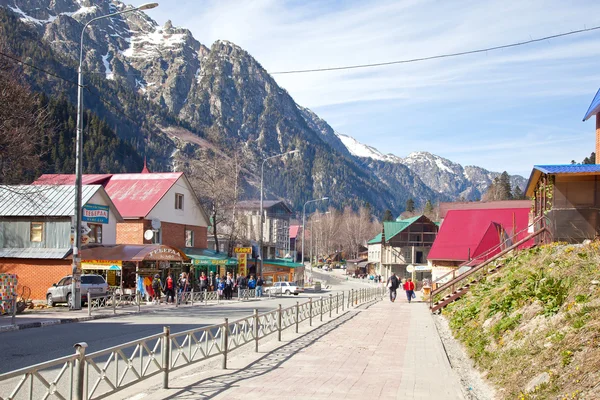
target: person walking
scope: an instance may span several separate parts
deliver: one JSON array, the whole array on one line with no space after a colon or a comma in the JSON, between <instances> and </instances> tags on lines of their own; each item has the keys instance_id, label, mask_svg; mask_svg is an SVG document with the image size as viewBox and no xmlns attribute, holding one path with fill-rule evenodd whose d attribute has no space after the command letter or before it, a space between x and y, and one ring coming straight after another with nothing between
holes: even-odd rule
<instances>
[{"instance_id":1,"label":"person walking","mask_svg":"<svg viewBox=\"0 0 600 400\"><path fill-rule=\"evenodd\" d=\"M175 284L172 273L169 273L165 283L165 287L164 289L166 296L166 303L169 303L169 297L174 304L175 300Z\"/></svg>"},{"instance_id":2,"label":"person walking","mask_svg":"<svg viewBox=\"0 0 600 400\"><path fill-rule=\"evenodd\" d=\"M163 286L159 274L155 274L155 275L152 281L152 289L154 293L152 300L153 304L160 304L161 295L161 291Z\"/></svg>"},{"instance_id":3,"label":"person walking","mask_svg":"<svg viewBox=\"0 0 600 400\"><path fill-rule=\"evenodd\" d=\"M262 297L263 289L263 285L264 283L262 277L259 276L257 279L256 284L256 297Z\"/></svg>"},{"instance_id":4,"label":"person walking","mask_svg":"<svg viewBox=\"0 0 600 400\"><path fill-rule=\"evenodd\" d=\"M225 292L226 288L226 283L224 278L221 278L218 282L216 288L218 296L218 299L223 299L224 297Z\"/></svg>"},{"instance_id":5,"label":"person walking","mask_svg":"<svg viewBox=\"0 0 600 400\"><path fill-rule=\"evenodd\" d=\"M410 303L414 296L415 297L414 293L415 287L414 283L411 278L408 278L406 282L404 284L404 288L409 303Z\"/></svg>"},{"instance_id":6,"label":"person walking","mask_svg":"<svg viewBox=\"0 0 600 400\"><path fill-rule=\"evenodd\" d=\"M232 298L233 289L235 282L231 274L232 273L227 273L225 281L226 285L224 293L226 301L227 300L231 300Z\"/></svg>"},{"instance_id":7,"label":"person walking","mask_svg":"<svg viewBox=\"0 0 600 400\"><path fill-rule=\"evenodd\" d=\"M395 302L397 289L399 286L399 280L395 273L388 278L387 285L388 288L390 293L390 300L391 302Z\"/></svg>"},{"instance_id":8,"label":"person walking","mask_svg":"<svg viewBox=\"0 0 600 400\"><path fill-rule=\"evenodd\" d=\"M208 286L209 286L208 280L205 274L206 273L202 271L199 280L199 287L201 292L204 292L208 290Z\"/></svg>"},{"instance_id":9,"label":"person walking","mask_svg":"<svg viewBox=\"0 0 600 400\"><path fill-rule=\"evenodd\" d=\"M244 297L243 294L244 290L247 289L247 280L245 276L241 274L240 274L237 279L238 299L239 300L240 300Z\"/></svg>"}]
</instances>

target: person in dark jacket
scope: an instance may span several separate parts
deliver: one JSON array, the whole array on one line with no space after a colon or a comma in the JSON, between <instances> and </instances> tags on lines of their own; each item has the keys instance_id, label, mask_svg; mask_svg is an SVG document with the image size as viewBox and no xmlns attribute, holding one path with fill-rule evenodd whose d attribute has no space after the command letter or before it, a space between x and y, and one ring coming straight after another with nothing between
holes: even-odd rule
<instances>
[{"instance_id":1,"label":"person in dark jacket","mask_svg":"<svg viewBox=\"0 0 600 400\"><path fill-rule=\"evenodd\" d=\"M395 273L388 278L387 285L388 288L390 293L390 300L391 302L395 302L397 289L399 286L399 280Z\"/></svg>"}]
</instances>

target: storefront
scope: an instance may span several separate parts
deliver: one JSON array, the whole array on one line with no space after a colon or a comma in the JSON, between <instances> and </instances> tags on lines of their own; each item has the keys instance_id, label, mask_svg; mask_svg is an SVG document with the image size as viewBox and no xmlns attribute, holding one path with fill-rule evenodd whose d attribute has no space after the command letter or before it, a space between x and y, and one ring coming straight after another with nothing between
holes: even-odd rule
<instances>
[{"instance_id":1,"label":"storefront","mask_svg":"<svg viewBox=\"0 0 600 400\"><path fill-rule=\"evenodd\" d=\"M98 273L104 276L111 287L115 285L122 294L133 294L136 290L143 294L147 291L155 274L159 274L163 283L170 273L176 280L180 273L186 271L184 264L190 259L178 249L164 245L154 244L148 245L90 245L83 248L81 253L82 261L82 270L86 273Z\"/></svg>"},{"instance_id":2,"label":"storefront","mask_svg":"<svg viewBox=\"0 0 600 400\"><path fill-rule=\"evenodd\" d=\"M262 273L263 279L266 285L271 285L275 282L285 281L288 282L295 282L299 285L304 285L304 268L303 264L282 260L267 260L269 259L263 261L263 269Z\"/></svg>"}]
</instances>

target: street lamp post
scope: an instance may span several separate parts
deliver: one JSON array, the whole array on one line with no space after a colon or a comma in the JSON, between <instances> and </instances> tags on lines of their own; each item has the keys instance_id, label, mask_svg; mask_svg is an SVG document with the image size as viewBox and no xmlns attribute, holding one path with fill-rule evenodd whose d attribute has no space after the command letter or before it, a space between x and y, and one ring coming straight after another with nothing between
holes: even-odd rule
<instances>
[{"instance_id":1,"label":"street lamp post","mask_svg":"<svg viewBox=\"0 0 600 400\"><path fill-rule=\"evenodd\" d=\"M302 230L302 241L301 258L301 262L304 266L304 252L305 232L305 223L306 205L310 203L321 201L325 201L329 199L328 197L324 197L319 199L310 200L305 203L303 207L303 211Z\"/></svg>"},{"instance_id":2,"label":"street lamp post","mask_svg":"<svg viewBox=\"0 0 600 400\"><path fill-rule=\"evenodd\" d=\"M80 263L82 212L82 169L83 147L82 133L83 117L83 76L82 72L83 54L83 41L86 28L92 23L98 20L136 11L151 9L157 7L158 3L149 3L136 7L94 18L87 22L82 29L80 44L80 55L78 71L78 87L77 110L76 141L76 158L75 173L76 177L75 186L75 225L72 230L74 230L72 274L71 299L70 310L77 310L81 309L81 293L77 293L77 284L79 280Z\"/></svg>"},{"instance_id":3,"label":"street lamp post","mask_svg":"<svg viewBox=\"0 0 600 400\"><path fill-rule=\"evenodd\" d=\"M260 265L259 263L260 271L256 274L262 278L264 253L263 250L263 230L264 226L263 201L263 190L264 168L265 162L271 159L284 156L290 154L298 153L300 150L294 150L268 157L263 159L261 167L261 173L260 196L260 236L259 240L260 256Z\"/></svg>"}]
</instances>

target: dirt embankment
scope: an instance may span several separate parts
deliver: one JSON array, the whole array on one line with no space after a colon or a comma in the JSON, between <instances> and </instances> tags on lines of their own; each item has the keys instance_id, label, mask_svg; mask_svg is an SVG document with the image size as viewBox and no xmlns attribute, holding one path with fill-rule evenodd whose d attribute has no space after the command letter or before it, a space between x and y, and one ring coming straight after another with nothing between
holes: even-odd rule
<instances>
[{"instance_id":1,"label":"dirt embankment","mask_svg":"<svg viewBox=\"0 0 600 400\"><path fill-rule=\"evenodd\" d=\"M495 386L497 399L600 399L600 241L583 245L570 245L557 243L519 252L500 261L505 265L500 271L473 287L469 294L446 308L443 312L455 337L462 343L482 375Z\"/></svg>"}]
</instances>

